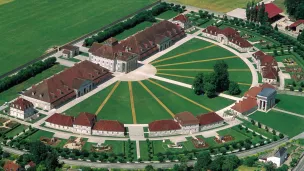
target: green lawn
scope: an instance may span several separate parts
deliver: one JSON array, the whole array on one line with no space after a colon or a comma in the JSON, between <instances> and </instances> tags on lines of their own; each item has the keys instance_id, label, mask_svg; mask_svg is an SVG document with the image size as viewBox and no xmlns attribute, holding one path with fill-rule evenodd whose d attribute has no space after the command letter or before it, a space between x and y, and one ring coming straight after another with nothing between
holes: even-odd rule
<instances>
[{"instance_id":1,"label":"green lawn","mask_svg":"<svg viewBox=\"0 0 304 171\"><path fill-rule=\"evenodd\" d=\"M280 100L276 107L280 109L296 113L304 115L303 105L304 97L298 96L286 95L282 94L278 94L275 98Z\"/></svg>"},{"instance_id":2,"label":"green lawn","mask_svg":"<svg viewBox=\"0 0 304 171\"><path fill-rule=\"evenodd\" d=\"M125 147L125 143L127 142L123 141L118 141L110 140L106 140L104 144L106 145L110 145L112 147L112 151L110 151L116 154L118 154L123 153L124 155Z\"/></svg>"},{"instance_id":3,"label":"green lawn","mask_svg":"<svg viewBox=\"0 0 304 171\"><path fill-rule=\"evenodd\" d=\"M23 125L19 125L19 126L12 130L11 130L7 133L6 134L7 137L13 137L17 135L23 131L24 130L28 128L27 126Z\"/></svg>"},{"instance_id":4,"label":"green lawn","mask_svg":"<svg viewBox=\"0 0 304 171\"><path fill-rule=\"evenodd\" d=\"M229 135L233 137L235 139L232 141L228 141L231 142L236 142L242 140L244 140L250 137L248 136L247 136L244 134L238 131L237 131L233 128L230 128L226 129L216 132L221 136Z\"/></svg>"},{"instance_id":5,"label":"green lawn","mask_svg":"<svg viewBox=\"0 0 304 171\"><path fill-rule=\"evenodd\" d=\"M156 1L154 0L143 0L121 1L93 0L88 1L84 0L75 1L71 0L67 0L63 1L59 0L54 0L50 1L44 0L39 1L35 0L29 0L25 1L14 1L0 6L0 35L1 39L0 54L0 74L7 72L41 55L48 49L55 45L61 45L92 31L98 29L143 7Z\"/></svg>"},{"instance_id":6,"label":"green lawn","mask_svg":"<svg viewBox=\"0 0 304 171\"><path fill-rule=\"evenodd\" d=\"M38 131L31 135L26 138L27 141L36 141L40 139L40 137L45 137L52 138L54 134L54 133L41 130Z\"/></svg>"},{"instance_id":7,"label":"green lawn","mask_svg":"<svg viewBox=\"0 0 304 171\"><path fill-rule=\"evenodd\" d=\"M152 143L153 150L153 154L156 155L159 153L164 153L168 151L173 152L182 152L186 149L184 148L168 148L168 144L170 144L172 143L168 140L164 141L166 142L164 144L163 141L159 140L155 141L151 141Z\"/></svg>"},{"instance_id":8,"label":"green lawn","mask_svg":"<svg viewBox=\"0 0 304 171\"><path fill-rule=\"evenodd\" d=\"M273 128L289 136L290 137L296 136L297 135L304 131L304 127L303 126L304 122L304 118L302 118L295 116L279 112L275 111L271 111L267 113L257 111L254 114L250 115L250 117L268 126L269 127Z\"/></svg>"},{"instance_id":9,"label":"green lawn","mask_svg":"<svg viewBox=\"0 0 304 171\"><path fill-rule=\"evenodd\" d=\"M63 148L63 147L67 142L67 140L65 139L60 139L60 143L58 143L56 147L58 147Z\"/></svg>"},{"instance_id":10,"label":"green lawn","mask_svg":"<svg viewBox=\"0 0 304 171\"><path fill-rule=\"evenodd\" d=\"M140 147L140 157L143 161L147 161L149 156L147 155L149 155L148 150L148 146L146 141L139 141Z\"/></svg>"},{"instance_id":11,"label":"green lawn","mask_svg":"<svg viewBox=\"0 0 304 171\"><path fill-rule=\"evenodd\" d=\"M36 84L43 80L44 79L49 77L63 70L67 67L58 64L46 70L41 73L36 75L36 76L29 79L1 93L0 94L0 105L6 102L8 102L12 100L18 96L18 92L22 92L21 91L30 87L34 84ZM1 62L1 57L0 60Z\"/></svg>"},{"instance_id":12,"label":"green lawn","mask_svg":"<svg viewBox=\"0 0 304 171\"><path fill-rule=\"evenodd\" d=\"M122 40L142 30L143 30L148 27L152 26L153 23L145 21L146 22L143 22L139 24L134 27L124 31L124 32L121 33L115 36L116 39L121 40Z\"/></svg>"},{"instance_id":13,"label":"green lawn","mask_svg":"<svg viewBox=\"0 0 304 171\"><path fill-rule=\"evenodd\" d=\"M250 167L243 165L239 166L236 170L237 171L265 171L265 169L264 168L254 167Z\"/></svg>"},{"instance_id":14,"label":"green lawn","mask_svg":"<svg viewBox=\"0 0 304 171\"><path fill-rule=\"evenodd\" d=\"M178 12L176 12L172 10L169 10L155 17L167 20L172 18L178 15Z\"/></svg>"},{"instance_id":15,"label":"green lawn","mask_svg":"<svg viewBox=\"0 0 304 171\"><path fill-rule=\"evenodd\" d=\"M241 124L249 128L250 129L251 129L256 132L261 134L271 139L273 138L273 134L271 132L267 132L267 131L254 125L251 124L253 123L246 121L248 120L241 119L243 123Z\"/></svg>"},{"instance_id":16,"label":"green lawn","mask_svg":"<svg viewBox=\"0 0 304 171\"><path fill-rule=\"evenodd\" d=\"M84 150L86 150L90 152L91 150L92 145L96 145L96 143L86 142L84 146L81 148Z\"/></svg>"},{"instance_id":17,"label":"green lawn","mask_svg":"<svg viewBox=\"0 0 304 171\"><path fill-rule=\"evenodd\" d=\"M236 8L245 8L248 1L249 0L236 0L227 2L227 0L215 0L217 1L211 0L169 0L169 2L174 2L182 4L189 5L201 8L203 9L207 9L220 12L224 12L225 13L230 11ZM254 2L258 2L262 0L257 0Z\"/></svg>"}]
</instances>

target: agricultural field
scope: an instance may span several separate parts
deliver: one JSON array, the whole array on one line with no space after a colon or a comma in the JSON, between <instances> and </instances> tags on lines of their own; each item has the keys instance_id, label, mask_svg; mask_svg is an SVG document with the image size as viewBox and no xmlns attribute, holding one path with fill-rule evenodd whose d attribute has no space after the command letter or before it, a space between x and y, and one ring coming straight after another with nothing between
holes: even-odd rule
<instances>
[{"instance_id":1,"label":"agricultural field","mask_svg":"<svg viewBox=\"0 0 304 171\"><path fill-rule=\"evenodd\" d=\"M139 82L118 82L116 87L113 85L101 91L64 112L69 115L78 115L79 112L85 112L96 113L99 119L119 120L123 123L134 123L134 118L137 123L148 123L155 120L166 119L170 119L177 113L185 111L189 111L196 115L202 114L211 111L216 111L225 107L233 103L233 101L219 97L210 99L204 96L196 96L191 89L182 87L167 83L154 80L147 80ZM136 112L132 115L129 86L132 85L132 90L134 105L134 110ZM159 102L149 93L151 92L160 102ZM113 94L109 93L113 91Z\"/></svg>"},{"instance_id":2,"label":"agricultural field","mask_svg":"<svg viewBox=\"0 0 304 171\"><path fill-rule=\"evenodd\" d=\"M6 1L0 1L0 26L0 35L2 44L0 48L0 74L5 73L41 55L51 47L64 44L78 37L97 29L138 10L156 1L154 0L147 0L117 1L95 0L90 1L82 0L77 1L69 0L62 1L58 0L48 1L44 0L40 1L33 0L21 1Z\"/></svg>"},{"instance_id":3,"label":"agricultural field","mask_svg":"<svg viewBox=\"0 0 304 171\"><path fill-rule=\"evenodd\" d=\"M227 3L227 0L216 0L218 1L210 0L171 0L167 1L169 2L178 3L192 6L210 10L215 11L221 12L225 13L230 11L236 8L245 8L248 1L249 0L239 0L229 1L229 3ZM262 0L257 0L254 2L259 2Z\"/></svg>"},{"instance_id":4,"label":"agricultural field","mask_svg":"<svg viewBox=\"0 0 304 171\"><path fill-rule=\"evenodd\" d=\"M304 118L302 118L295 116L279 112L275 111L270 111L267 113L266 113L258 111L253 114L249 117L272 128L279 131L284 134L288 135L290 138L295 136L299 134L304 131L304 127L303 126L304 122Z\"/></svg>"},{"instance_id":5,"label":"agricultural field","mask_svg":"<svg viewBox=\"0 0 304 171\"><path fill-rule=\"evenodd\" d=\"M158 18L168 20L178 15L178 12L176 12L172 10L169 10L155 17Z\"/></svg>"},{"instance_id":6,"label":"agricultural field","mask_svg":"<svg viewBox=\"0 0 304 171\"><path fill-rule=\"evenodd\" d=\"M277 104L276 108L277 108L288 111L293 112L295 113L304 115L303 105L304 97L298 96L287 95L281 94L279 94L275 97L280 101Z\"/></svg>"},{"instance_id":7,"label":"agricultural field","mask_svg":"<svg viewBox=\"0 0 304 171\"><path fill-rule=\"evenodd\" d=\"M57 64L50 68L46 70L41 73L36 75L36 76L29 79L17 85L16 85L5 91L0 93L0 105L6 102L8 102L12 100L18 96L18 92L20 92L30 87L34 84L36 84L45 79L65 69L66 67L62 65Z\"/></svg>"}]
</instances>

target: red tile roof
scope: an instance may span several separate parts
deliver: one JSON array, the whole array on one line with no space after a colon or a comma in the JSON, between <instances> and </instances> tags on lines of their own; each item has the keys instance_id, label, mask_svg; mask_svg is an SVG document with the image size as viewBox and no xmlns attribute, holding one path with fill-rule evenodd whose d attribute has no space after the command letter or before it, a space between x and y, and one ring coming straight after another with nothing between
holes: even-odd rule
<instances>
[{"instance_id":1,"label":"red tile roof","mask_svg":"<svg viewBox=\"0 0 304 171\"><path fill-rule=\"evenodd\" d=\"M149 131L152 132L164 131L177 130L181 129L180 125L176 122L173 120L158 120L154 121L150 123L149 124Z\"/></svg>"},{"instance_id":2,"label":"red tile roof","mask_svg":"<svg viewBox=\"0 0 304 171\"><path fill-rule=\"evenodd\" d=\"M220 31L220 29L218 27L214 26L208 26L207 28L202 31L202 32L210 34L216 36Z\"/></svg>"},{"instance_id":3,"label":"red tile roof","mask_svg":"<svg viewBox=\"0 0 304 171\"><path fill-rule=\"evenodd\" d=\"M268 18L272 18L278 15L284 11L281 9L276 5L272 3L267 3L269 4L265 4L265 10L268 14Z\"/></svg>"},{"instance_id":4,"label":"red tile roof","mask_svg":"<svg viewBox=\"0 0 304 171\"><path fill-rule=\"evenodd\" d=\"M120 122L116 120L98 120L100 121L96 122L93 128L93 130L104 131L123 132L125 132L125 130L124 125Z\"/></svg>"},{"instance_id":5,"label":"red tile roof","mask_svg":"<svg viewBox=\"0 0 304 171\"><path fill-rule=\"evenodd\" d=\"M189 20L188 19L185 15L181 14L173 18L173 21L179 21L183 23L185 23Z\"/></svg>"},{"instance_id":6,"label":"red tile roof","mask_svg":"<svg viewBox=\"0 0 304 171\"><path fill-rule=\"evenodd\" d=\"M6 161L3 167L4 170L7 171L17 171L21 169L21 167L17 164L12 161L8 160L9 161Z\"/></svg>"},{"instance_id":7,"label":"red tile roof","mask_svg":"<svg viewBox=\"0 0 304 171\"><path fill-rule=\"evenodd\" d=\"M64 126L73 127L74 117L61 114L57 113L54 114L50 117L47 119L46 118L46 122L47 122L58 125Z\"/></svg>"},{"instance_id":8,"label":"red tile roof","mask_svg":"<svg viewBox=\"0 0 304 171\"><path fill-rule=\"evenodd\" d=\"M250 98L256 99L257 95L261 92L263 88L259 86L260 87L254 87L250 88L247 92L245 92L244 96Z\"/></svg>"},{"instance_id":9,"label":"red tile roof","mask_svg":"<svg viewBox=\"0 0 304 171\"><path fill-rule=\"evenodd\" d=\"M222 34L229 38L237 36L239 36L239 34L235 29L228 27L223 29L221 29L219 34Z\"/></svg>"},{"instance_id":10,"label":"red tile roof","mask_svg":"<svg viewBox=\"0 0 304 171\"><path fill-rule=\"evenodd\" d=\"M61 48L62 49L69 50L70 51L74 51L79 49L79 47L71 45L66 45Z\"/></svg>"},{"instance_id":11,"label":"red tile roof","mask_svg":"<svg viewBox=\"0 0 304 171\"><path fill-rule=\"evenodd\" d=\"M266 83L263 84L259 86L264 89L265 88L270 88L275 89L275 87L273 85Z\"/></svg>"},{"instance_id":12,"label":"red tile roof","mask_svg":"<svg viewBox=\"0 0 304 171\"><path fill-rule=\"evenodd\" d=\"M97 82L101 79L111 74L108 70L100 66L89 61L86 60L76 64L73 67L66 69L62 72L54 75L53 77L46 79L41 83L37 85L33 85L31 89L25 92L24 95L33 98L50 103L54 103L58 101L65 101L71 98L76 96L74 89L78 89L81 84L79 81L83 83L87 81Z\"/></svg>"},{"instance_id":13,"label":"red tile roof","mask_svg":"<svg viewBox=\"0 0 304 171\"><path fill-rule=\"evenodd\" d=\"M254 53L253 56L255 59L260 60L264 55L265 57L265 53L261 51L258 51Z\"/></svg>"},{"instance_id":14,"label":"red tile roof","mask_svg":"<svg viewBox=\"0 0 304 171\"><path fill-rule=\"evenodd\" d=\"M244 113L249 111L257 106L257 104L256 99L250 98L247 98L243 99L239 102L235 103L235 105L230 108L238 112L243 114Z\"/></svg>"},{"instance_id":15,"label":"red tile roof","mask_svg":"<svg viewBox=\"0 0 304 171\"><path fill-rule=\"evenodd\" d=\"M241 37L237 35L233 37L229 40L229 41L237 45L242 48L246 48L254 46L250 43L245 39L244 39Z\"/></svg>"},{"instance_id":16,"label":"red tile roof","mask_svg":"<svg viewBox=\"0 0 304 171\"><path fill-rule=\"evenodd\" d=\"M11 103L10 107L12 107L23 111L29 108L33 107L33 104L30 102L22 98L18 98L18 99Z\"/></svg>"},{"instance_id":17,"label":"red tile roof","mask_svg":"<svg viewBox=\"0 0 304 171\"><path fill-rule=\"evenodd\" d=\"M262 76L263 78L272 79L277 79L278 77L278 70L275 68L271 66L267 66L263 68L262 67L261 73L262 71Z\"/></svg>"},{"instance_id":18,"label":"red tile roof","mask_svg":"<svg viewBox=\"0 0 304 171\"><path fill-rule=\"evenodd\" d=\"M183 112L182 112L175 115L175 117L176 121L180 123L180 125L185 126L191 125L195 125L199 124L199 122L197 118L191 113L187 111Z\"/></svg>"},{"instance_id":19,"label":"red tile roof","mask_svg":"<svg viewBox=\"0 0 304 171\"><path fill-rule=\"evenodd\" d=\"M31 167L33 167L37 165L32 161L31 161L27 164Z\"/></svg>"},{"instance_id":20,"label":"red tile roof","mask_svg":"<svg viewBox=\"0 0 304 171\"><path fill-rule=\"evenodd\" d=\"M266 66L270 65L273 66L277 66L278 65L277 62L273 56L267 55L265 55L261 57L260 60L260 65L262 66Z\"/></svg>"},{"instance_id":21,"label":"red tile roof","mask_svg":"<svg viewBox=\"0 0 304 171\"><path fill-rule=\"evenodd\" d=\"M81 113L75 118L74 125L78 125L92 127L95 122L96 118L96 115L90 113L84 112Z\"/></svg>"},{"instance_id":22,"label":"red tile roof","mask_svg":"<svg viewBox=\"0 0 304 171\"><path fill-rule=\"evenodd\" d=\"M297 20L297 21L290 25L289 27L291 28L296 27L301 24L304 24L304 20Z\"/></svg>"},{"instance_id":23,"label":"red tile roof","mask_svg":"<svg viewBox=\"0 0 304 171\"><path fill-rule=\"evenodd\" d=\"M199 125L207 125L223 121L225 120L214 112L209 112L211 113L204 114L197 116L197 118L199 121Z\"/></svg>"}]
</instances>

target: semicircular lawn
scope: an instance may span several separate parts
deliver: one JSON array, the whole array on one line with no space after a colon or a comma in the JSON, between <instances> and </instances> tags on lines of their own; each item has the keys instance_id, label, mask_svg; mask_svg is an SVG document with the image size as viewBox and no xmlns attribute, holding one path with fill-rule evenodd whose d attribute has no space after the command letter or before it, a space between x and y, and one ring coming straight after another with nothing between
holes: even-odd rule
<instances>
[{"instance_id":1,"label":"semicircular lawn","mask_svg":"<svg viewBox=\"0 0 304 171\"><path fill-rule=\"evenodd\" d=\"M231 52L221 47L211 43L205 41L200 39L193 38L187 42L150 63L155 66L157 70L157 76L158 76L189 84L192 84L195 76L199 73L207 73L213 71L213 66L219 61L224 61L228 66L229 76L231 81L238 82L243 93L249 89L252 82L252 74L246 63L242 59Z\"/></svg>"},{"instance_id":2,"label":"semicircular lawn","mask_svg":"<svg viewBox=\"0 0 304 171\"><path fill-rule=\"evenodd\" d=\"M199 96L195 95L192 89L187 88L156 80L150 79L149 80L130 82L118 82L115 84L110 86L90 97L64 112L68 115L76 116L81 112L88 112L96 114L98 119L118 120L125 124L131 124L135 123L140 124L147 124L155 120L168 119L172 119L175 114L185 111L191 112L195 115L203 114L212 111L217 111L233 103L234 101L220 97L217 97L210 99L205 96Z\"/></svg>"}]
</instances>

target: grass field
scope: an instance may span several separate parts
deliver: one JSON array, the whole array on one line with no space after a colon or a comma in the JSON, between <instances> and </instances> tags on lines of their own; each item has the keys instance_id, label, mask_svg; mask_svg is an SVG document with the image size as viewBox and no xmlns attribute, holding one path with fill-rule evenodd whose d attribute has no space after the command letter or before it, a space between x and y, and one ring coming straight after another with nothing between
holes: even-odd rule
<instances>
[{"instance_id":1,"label":"grass field","mask_svg":"<svg viewBox=\"0 0 304 171\"><path fill-rule=\"evenodd\" d=\"M250 167L243 165L239 166L236 170L237 171L265 171L265 169L264 168L254 167Z\"/></svg>"},{"instance_id":2,"label":"grass field","mask_svg":"<svg viewBox=\"0 0 304 171\"><path fill-rule=\"evenodd\" d=\"M54 133L41 130L38 131L31 135L26 138L26 140L31 141L36 141L40 139L40 137L45 137L52 138L54 134Z\"/></svg>"},{"instance_id":3,"label":"grass field","mask_svg":"<svg viewBox=\"0 0 304 171\"><path fill-rule=\"evenodd\" d=\"M252 118L268 126L269 127L273 128L289 136L290 138L299 134L304 131L304 126L303 128L304 120L304 119L299 117L283 113L274 111L271 111L267 113L259 112L259 111L249 116Z\"/></svg>"},{"instance_id":4,"label":"grass field","mask_svg":"<svg viewBox=\"0 0 304 171\"><path fill-rule=\"evenodd\" d=\"M281 109L292 112L304 115L303 105L304 97L299 96L295 96L289 95L278 94L276 97L276 99L279 99L280 101L277 105L276 107L280 109Z\"/></svg>"},{"instance_id":5,"label":"grass field","mask_svg":"<svg viewBox=\"0 0 304 171\"><path fill-rule=\"evenodd\" d=\"M152 26L153 23L151 22L144 21L146 22L143 22L139 24L134 27L124 31L124 32L121 33L115 36L116 39L121 40L122 40L138 32L139 31L143 30L148 27Z\"/></svg>"},{"instance_id":6,"label":"grass field","mask_svg":"<svg viewBox=\"0 0 304 171\"><path fill-rule=\"evenodd\" d=\"M0 94L0 105L6 102L8 102L12 100L18 96L18 92L22 92L21 91L30 87L34 84L36 84L43 80L44 79L49 77L63 70L67 67L57 64L59 65L54 65L54 66L31 78L1 93Z\"/></svg>"},{"instance_id":7,"label":"grass field","mask_svg":"<svg viewBox=\"0 0 304 171\"><path fill-rule=\"evenodd\" d=\"M8 137L13 137L17 135L23 131L24 130L28 128L26 125L20 125L14 129L10 131L5 135Z\"/></svg>"},{"instance_id":8,"label":"grass field","mask_svg":"<svg viewBox=\"0 0 304 171\"><path fill-rule=\"evenodd\" d=\"M84 0L75 1L71 0L64 0L66 1L56 0L51 1L45 0L34 0L20 1L16 0L0 6L0 35L1 39L0 54L0 74L7 72L41 55L48 49L55 45L61 45L89 32L98 29L143 7L156 1L154 0L143 0L121 1L93 0L88 1ZM0 3L8 2L2 0Z\"/></svg>"},{"instance_id":9,"label":"grass field","mask_svg":"<svg viewBox=\"0 0 304 171\"><path fill-rule=\"evenodd\" d=\"M167 20L172 18L178 15L178 12L176 12L172 10L169 10L155 17Z\"/></svg>"},{"instance_id":10,"label":"grass field","mask_svg":"<svg viewBox=\"0 0 304 171\"><path fill-rule=\"evenodd\" d=\"M227 0L215 0L217 1L211 0L169 0L169 2L174 2L197 7L205 9L207 9L219 12L227 12L232 10L236 8L245 8L248 1L249 0L236 0L227 2ZM254 2L258 2L262 0L257 0Z\"/></svg>"}]
</instances>

